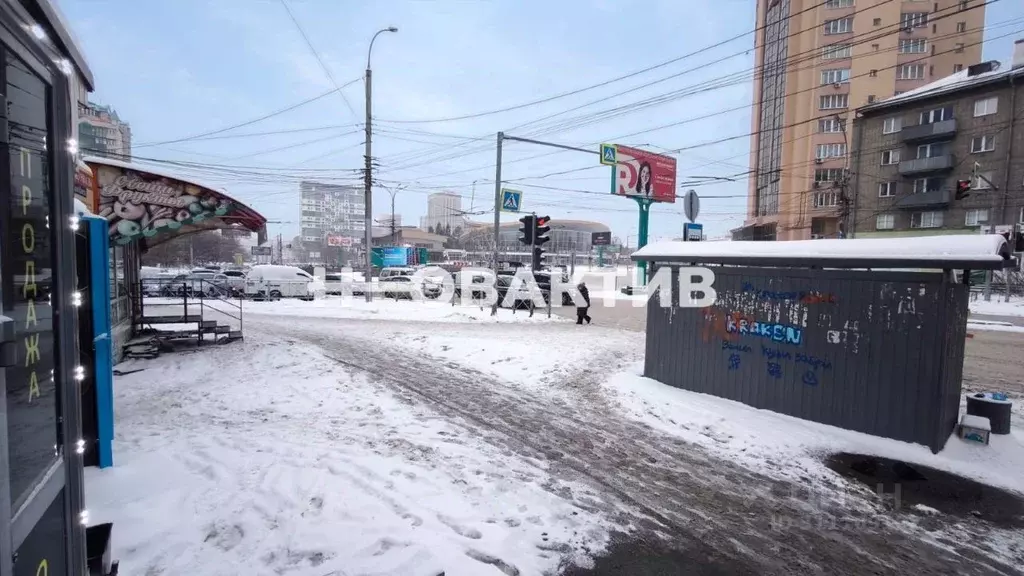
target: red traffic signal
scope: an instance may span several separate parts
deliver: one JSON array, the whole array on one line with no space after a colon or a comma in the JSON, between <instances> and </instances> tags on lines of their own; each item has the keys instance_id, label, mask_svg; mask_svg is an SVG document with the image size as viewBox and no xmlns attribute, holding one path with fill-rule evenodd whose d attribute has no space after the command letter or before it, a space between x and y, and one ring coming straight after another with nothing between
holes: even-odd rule
<instances>
[{"instance_id":1,"label":"red traffic signal","mask_svg":"<svg viewBox=\"0 0 1024 576\"><path fill-rule=\"evenodd\" d=\"M537 216L535 220L533 243L535 246L539 246L549 241L551 239L545 235L550 231L550 227L547 225L551 219L549 216Z\"/></svg>"},{"instance_id":2,"label":"red traffic signal","mask_svg":"<svg viewBox=\"0 0 1024 576\"><path fill-rule=\"evenodd\" d=\"M955 199L960 200L968 196L971 189L971 180L958 180L956 183Z\"/></svg>"}]
</instances>

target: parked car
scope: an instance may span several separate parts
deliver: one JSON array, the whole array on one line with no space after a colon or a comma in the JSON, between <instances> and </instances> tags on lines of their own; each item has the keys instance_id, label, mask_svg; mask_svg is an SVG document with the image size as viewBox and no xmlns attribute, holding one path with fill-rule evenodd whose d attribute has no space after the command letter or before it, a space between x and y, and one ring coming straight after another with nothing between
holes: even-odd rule
<instances>
[{"instance_id":1,"label":"parked car","mask_svg":"<svg viewBox=\"0 0 1024 576\"><path fill-rule=\"evenodd\" d=\"M225 278L225 283L229 290L233 294L244 294L246 273L241 270L226 270L221 273Z\"/></svg>"},{"instance_id":2,"label":"parked car","mask_svg":"<svg viewBox=\"0 0 1024 576\"><path fill-rule=\"evenodd\" d=\"M379 289L383 294L385 298L406 299L413 299L419 294L428 299L436 299L442 294L442 286L436 283L425 281L418 282L413 276L392 276L379 282Z\"/></svg>"},{"instance_id":3,"label":"parked car","mask_svg":"<svg viewBox=\"0 0 1024 576\"><path fill-rule=\"evenodd\" d=\"M344 289L347 283L351 292L348 292L353 295L361 295L365 293L365 281L363 275L359 273L349 272L351 273L331 273L325 274L324 282L326 293L340 295L344 293Z\"/></svg>"},{"instance_id":4,"label":"parked car","mask_svg":"<svg viewBox=\"0 0 1024 576\"><path fill-rule=\"evenodd\" d=\"M400 276L413 276L417 271L411 267L384 267L379 274L379 280L383 281L390 278Z\"/></svg>"},{"instance_id":5,"label":"parked car","mask_svg":"<svg viewBox=\"0 0 1024 576\"><path fill-rule=\"evenodd\" d=\"M308 273L296 267L277 265L257 265L250 270L245 279L245 293L247 297L262 298L272 298L293 297L305 299L311 299L326 292L326 288L323 282L318 280Z\"/></svg>"}]
</instances>

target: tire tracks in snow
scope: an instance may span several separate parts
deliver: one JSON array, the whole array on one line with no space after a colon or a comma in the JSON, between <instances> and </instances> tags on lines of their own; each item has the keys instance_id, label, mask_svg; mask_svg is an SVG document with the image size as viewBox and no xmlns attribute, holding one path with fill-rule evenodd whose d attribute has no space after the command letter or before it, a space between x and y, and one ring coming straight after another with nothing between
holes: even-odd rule
<instances>
[{"instance_id":1,"label":"tire tracks in snow","mask_svg":"<svg viewBox=\"0 0 1024 576\"><path fill-rule=\"evenodd\" d=\"M974 556L969 559L951 550L929 544L885 521L874 525L852 524L879 513L876 506L861 500L841 506L825 499L811 503L795 495L810 488L771 478L708 455L702 448L658 433L607 408L603 402L594 398L594 386L602 366L593 368L576 383L589 389L586 402L568 402L521 390L476 371L452 368L446 361L411 356L388 343L359 332L374 325L375 321L349 321L258 317L246 326L264 327L276 335L315 345L334 361L433 406L439 412L458 419L493 444L541 463L556 477L588 483L609 498L604 502L578 497L554 484L548 489L585 510L598 509L613 519L637 539L658 541L691 557L697 573L720 570L733 574L868 574L887 573L946 574L951 573L1016 574L1015 568ZM828 530L818 523L824 517L851 523L856 529ZM848 490L839 480L832 486L837 491Z\"/></svg>"}]
</instances>

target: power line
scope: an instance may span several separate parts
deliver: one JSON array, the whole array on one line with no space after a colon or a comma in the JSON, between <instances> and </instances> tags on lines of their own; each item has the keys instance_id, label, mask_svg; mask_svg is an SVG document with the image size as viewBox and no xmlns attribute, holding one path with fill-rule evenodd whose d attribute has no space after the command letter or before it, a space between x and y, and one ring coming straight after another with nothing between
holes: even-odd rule
<instances>
[{"instance_id":1,"label":"power line","mask_svg":"<svg viewBox=\"0 0 1024 576\"><path fill-rule=\"evenodd\" d=\"M382 122L412 124L424 124L456 121L482 117L530 107L585 92L646 73L705 52L732 42L748 35L756 33L766 27L765 25L691 52L643 69L636 71L595 84L566 92L516 105L488 111L458 116L443 118L412 120L378 120ZM816 9L827 2L822 2L793 14L787 18L791 18L803 13Z\"/></svg>"},{"instance_id":2,"label":"power line","mask_svg":"<svg viewBox=\"0 0 1024 576\"><path fill-rule=\"evenodd\" d=\"M302 37L327 77L335 88L335 90L341 97L354 117L356 113L336 80L313 45L311 41L289 7L286 0L279 0Z\"/></svg>"},{"instance_id":3,"label":"power line","mask_svg":"<svg viewBox=\"0 0 1024 576\"><path fill-rule=\"evenodd\" d=\"M268 119L291 111L321 99L335 92L341 91L348 86L361 80L361 77L348 82L338 88L332 89L313 97L292 105L244 122L218 129L171 140L134 144L135 148L158 146L183 142L191 140L200 139L257 123ZM128 150L125 147L122 151Z\"/></svg>"}]
</instances>

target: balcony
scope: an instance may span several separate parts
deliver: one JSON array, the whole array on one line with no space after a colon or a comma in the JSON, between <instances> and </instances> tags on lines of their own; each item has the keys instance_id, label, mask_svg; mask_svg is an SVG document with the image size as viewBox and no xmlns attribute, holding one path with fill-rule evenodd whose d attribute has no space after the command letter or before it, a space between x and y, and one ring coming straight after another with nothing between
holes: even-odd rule
<instances>
[{"instance_id":1,"label":"balcony","mask_svg":"<svg viewBox=\"0 0 1024 576\"><path fill-rule=\"evenodd\" d=\"M913 159L900 162L898 170L901 175L906 176L952 169L955 165L954 156L949 154L932 157Z\"/></svg>"},{"instance_id":2,"label":"balcony","mask_svg":"<svg viewBox=\"0 0 1024 576\"><path fill-rule=\"evenodd\" d=\"M944 120L944 121L905 127L900 131L900 141L909 143L912 142L923 142L954 138L958 126L955 119Z\"/></svg>"},{"instance_id":3,"label":"balcony","mask_svg":"<svg viewBox=\"0 0 1024 576\"><path fill-rule=\"evenodd\" d=\"M940 191L925 192L912 194L899 199L895 202L894 207L902 209L941 208L947 206L951 200L951 192L948 190L938 190Z\"/></svg>"}]
</instances>

